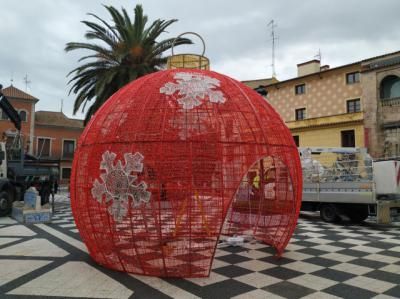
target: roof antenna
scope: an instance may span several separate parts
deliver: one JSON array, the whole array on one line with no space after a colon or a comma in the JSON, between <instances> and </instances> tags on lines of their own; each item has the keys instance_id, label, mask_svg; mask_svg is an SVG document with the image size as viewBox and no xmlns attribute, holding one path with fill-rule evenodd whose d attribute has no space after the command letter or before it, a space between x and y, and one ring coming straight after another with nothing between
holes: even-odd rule
<instances>
[{"instance_id":1,"label":"roof antenna","mask_svg":"<svg viewBox=\"0 0 400 299\"><path fill-rule=\"evenodd\" d=\"M11 86L13 86L14 78L13 80L14 74L13 70L12 72L10 82L11 82Z\"/></svg>"},{"instance_id":2,"label":"roof antenna","mask_svg":"<svg viewBox=\"0 0 400 299\"><path fill-rule=\"evenodd\" d=\"M316 58L321 62L322 60L322 54L320 49L319 47L317 54L313 57Z\"/></svg>"},{"instance_id":3,"label":"roof antenna","mask_svg":"<svg viewBox=\"0 0 400 299\"><path fill-rule=\"evenodd\" d=\"M276 77L275 64L275 42L278 38L275 34L275 29L277 26L276 24L275 26L274 20L271 20L268 24L268 25L266 26L271 27L271 31L272 49L272 64L271 62L272 70L272 77L274 78Z\"/></svg>"},{"instance_id":4,"label":"roof antenna","mask_svg":"<svg viewBox=\"0 0 400 299\"><path fill-rule=\"evenodd\" d=\"M60 112L63 113L63 99L61 99L61 107Z\"/></svg>"},{"instance_id":5,"label":"roof antenna","mask_svg":"<svg viewBox=\"0 0 400 299\"><path fill-rule=\"evenodd\" d=\"M24 78L22 79L24 79L25 87L25 88L26 93L28 89L28 85L32 82L28 79L28 75L26 74Z\"/></svg>"}]
</instances>

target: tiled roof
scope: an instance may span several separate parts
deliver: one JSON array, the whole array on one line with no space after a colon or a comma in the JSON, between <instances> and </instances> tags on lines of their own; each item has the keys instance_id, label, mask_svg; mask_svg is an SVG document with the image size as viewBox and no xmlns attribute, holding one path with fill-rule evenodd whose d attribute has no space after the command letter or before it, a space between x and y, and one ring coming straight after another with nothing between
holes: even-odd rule
<instances>
[{"instance_id":1,"label":"tiled roof","mask_svg":"<svg viewBox=\"0 0 400 299\"><path fill-rule=\"evenodd\" d=\"M38 99L31 95L11 85L12 86L7 87L2 89L2 92L6 97L11 98L21 99L25 100L29 100L37 102L38 100Z\"/></svg>"},{"instance_id":2,"label":"tiled roof","mask_svg":"<svg viewBox=\"0 0 400 299\"><path fill-rule=\"evenodd\" d=\"M256 88L261 87L259 86L264 86L272 84L277 82L279 81L275 78L274 77L270 78L261 79L251 80L245 80L241 82L243 83L251 88L255 89Z\"/></svg>"},{"instance_id":3,"label":"tiled roof","mask_svg":"<svg viewBox=\"0 0 400 299\"><path fill-rule=\"evenodd\" d=\"M35 114L35 125L59 126L61 127L80 128L84 128L83 124L83 120L77 119L68 118L65 114L61 112L45 111L37 111Z\"/></svg>"},{"instance_id":4,"label":"tiled roof","mask_svg":"<svg viewBox=\"0 0 400 299\"><path fill-rule=\"evenodd\" d=\"M391 56L399 55L400 51L397 51L389 53L365 59L351 63L332 68L327 69L320 72L313 73L302 76L291 78L283 81L273 82L266 87L270 87L276 85L285 84L285 83L305 78L307 77L318 76L322 73L326 73L343 68L345 68L359 64L359 65L361 69L362 64L366 64L371 63L371 66L374 60L385 58ZM398 64L397 60L393 60L392 62L390 59L390 64L387 65L392 65L394 61ZM381 65L384 66L386 65Z\"/></svg>"},{"instance_id":5,"label":"tiled roof","mask_svg":"<svg viewBox=\"0 0 400 299\"><path fill-rule=\"evenodd\" d=\"M400 57L398 56L396 57L394 57L386 59L379 61L373 62L368 65L370 69L374 69L379 68L386 67L398 64L400 64Z\"/></svg>"},{"instance_id":6,"label":"tiled roof","mask_svg":"<svg viewBox=\"0 0 400 299\"><path fill-rule=\"evenodd\" d=\"M368 62L372 60L388 57L393 55L397 55L400 54L400 51L394 51L396 52L392 52L377 56L368 58L361 61L359 62Z\"/></svg>"}]
</instances>

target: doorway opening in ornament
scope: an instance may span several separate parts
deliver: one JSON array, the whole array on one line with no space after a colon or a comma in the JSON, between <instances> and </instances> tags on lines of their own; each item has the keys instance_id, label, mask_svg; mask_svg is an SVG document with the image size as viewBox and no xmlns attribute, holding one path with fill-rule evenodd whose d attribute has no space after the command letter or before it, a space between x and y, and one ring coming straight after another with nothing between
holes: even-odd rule
<instances>
[{"instance_id":1,"label":"doorway opening in ornament","mask_svg":"<svg viewBox=\"0 0 400 299\"><path fill-rule=\"evenodd\" d=\"M288 167L279 157L267 156L254 163L243 177L228 209L221 234L225 236L241 236L248 241L255 239L270 245L275 248L278 256L282 253L288 242L296 224L298 212L297 211L296 189L293 185L291 175Z\"/></svg>"}]
</instances>

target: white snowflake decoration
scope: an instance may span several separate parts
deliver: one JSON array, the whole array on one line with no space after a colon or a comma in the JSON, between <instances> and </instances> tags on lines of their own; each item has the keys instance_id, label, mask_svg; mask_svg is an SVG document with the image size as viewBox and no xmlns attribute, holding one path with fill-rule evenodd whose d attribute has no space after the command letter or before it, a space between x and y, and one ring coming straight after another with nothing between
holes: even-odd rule
<instances>
[{"instance_id":1,"label":"white snowflake decoration","mask_svg":"<svg viewBox=\"0 0 400 299\"><path fill-rule=\"evenodd\" d=\"M124 166L119 159L115 165L114 162L117 154L107 151L102 156L102 160L99 168L106 171L100 175L102 182L101 183L96 179L91 190L92 195L98 202L102 203L105 196L105 203L112 201L112 204L109 206L108 211L116 221L120 222L126 215L128 211L129 201L129 196L132 200L132 206L137 207L141 202L148 203L152 194L147 189L147 184L143 181L136 185L137 181L137 173L141 173L143 169L143 165L142 161L144 157L141 153L137 152L134 154L128 153L124 154L125 164Z\"/></svg>"},{"instance_id":2,"label":"white snowflake decoration","mask_svg":"<svg viewBox=\"0 0 400 299\"><path fill-rule=\"evenodd\" d=\"M219 90L213 90L220 86L220 81L214 78L200 74L194 73L182 72L178 72L173 76L177 83L167 82L164 86L160 88L160 93L163 93L167 95L171 95L178 91L179 91L178 95L183 96L178 99L178 103L182 105L183 109L192 109L202 104L202 101L206 99L206 95L211 103L225 103L226 99L224 98L223 93Z\"/></svg>"}]
</instances>

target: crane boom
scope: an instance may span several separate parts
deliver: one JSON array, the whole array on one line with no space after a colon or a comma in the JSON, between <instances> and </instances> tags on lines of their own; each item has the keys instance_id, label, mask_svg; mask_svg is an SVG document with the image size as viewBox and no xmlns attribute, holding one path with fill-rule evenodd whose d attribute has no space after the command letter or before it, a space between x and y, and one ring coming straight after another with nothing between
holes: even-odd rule
<instances>
[{"instance_id":1,"label":"crane boom","mask_svg":"<svg viewBox=\"0 0 400 299\"><path fill-rule=\"evenodd\" d=\"M17 130L20 131L21 129L21 119L18 112L17 112L8 100L6 96L1 92L1 84L0 87L0 107L3 111L9 118L13 123Z\"/></svg>"}]
</instances>

